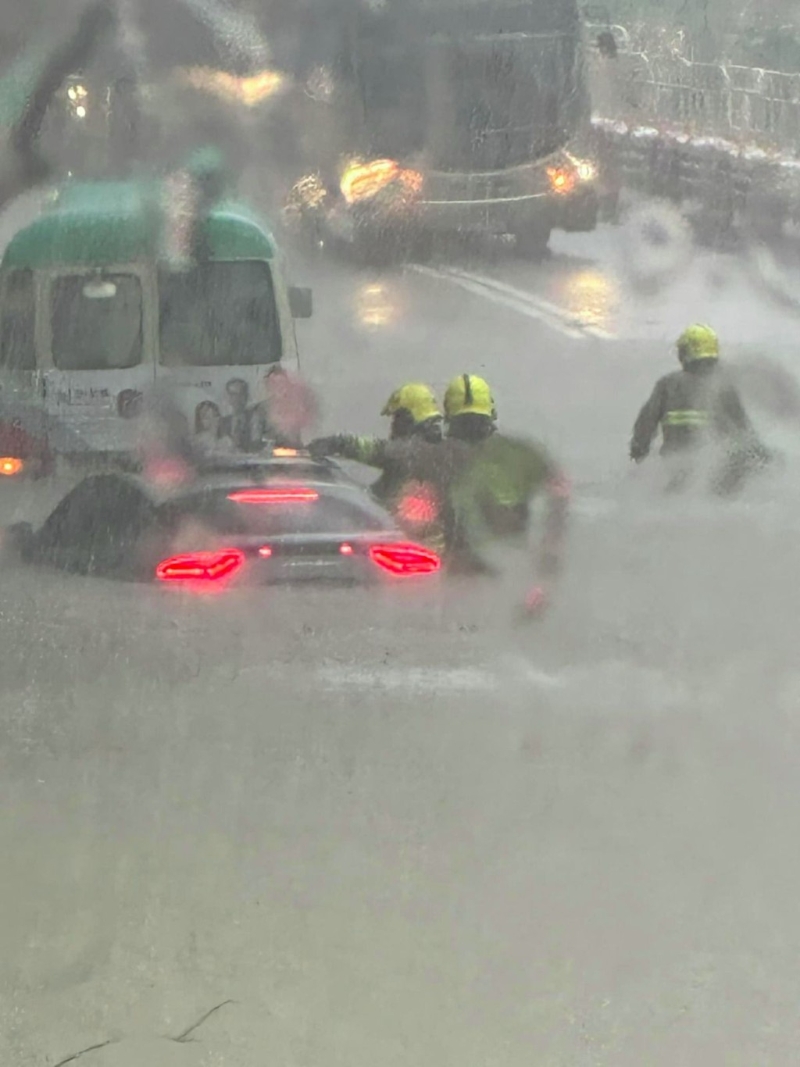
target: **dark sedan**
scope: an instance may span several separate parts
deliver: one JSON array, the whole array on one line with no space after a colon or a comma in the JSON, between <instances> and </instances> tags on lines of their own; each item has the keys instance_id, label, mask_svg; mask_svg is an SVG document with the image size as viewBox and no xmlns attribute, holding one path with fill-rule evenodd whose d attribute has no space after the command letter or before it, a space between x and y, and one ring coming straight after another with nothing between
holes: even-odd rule
<instances>
[{"instance_id":1,"label":"dark sedan","mask_svg":"<svg viewBox=\"0 0 800 1067\"><path fill-rule=\"evenodd\" d=\"M318 580L358 583L395 579L429 578L440 570L439 555L423 545L409 542L388 512L330 461L315 461L300 453L279 456L220 459L195 470L175 473L166 486L162 479L119 473L92 474L84 479L63 498L38 530L26 524L9 528L6 544L26 562L51 566L71 572L186 585L228 584Z\"/></svg>"}]
</instances>

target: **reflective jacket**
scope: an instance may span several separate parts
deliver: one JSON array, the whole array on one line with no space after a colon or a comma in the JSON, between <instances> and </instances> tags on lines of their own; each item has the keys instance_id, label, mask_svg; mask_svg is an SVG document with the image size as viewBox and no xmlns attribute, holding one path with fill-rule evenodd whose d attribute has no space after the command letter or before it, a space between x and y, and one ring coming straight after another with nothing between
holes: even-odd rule
<instances>
[{"instance_id":1,"label":"reflective jacket","mask_svg":"<svg viewBox=\"0 0 800 1067\"><path fill-rule=\"evenodd\" d=\"M665 376L658 381L650 397L639 413L634 428L630 446L631 457L636 460L643 459L649 452L652 441L660 427L663 440L661 454L667 454L698 447L706 441L753 437L754 433L735 385L725 370L715 361L701 361Z\"/></svg>"},{"instance_id":2,"label":"reflective jacket","mask_svg":"<svg viewBox=\"0 0 800 1067\"><path fill-rule=\"evenodd\" d=\"M408 535L443 553L447 549L453 537L453 517L450 502L450 489L458 471L464 467L472 451L471 447L463 442L450 440L433 443L418 435L392 440L351 435L338 435L313 443L310 447L326 453L360 462L380 470L381 474L372 487L373 494L391 512Z\"/></svg>"},{"instance_id":3,"label":"reflective jacket","mask_svg":"<svg viewBox=\"0 0 800 1067\"><path fill-rule=\"evenodd\" d=\"M544 576L558 570L566 527L569 487L567 479L544 448L535 442L494 434L471 448L469 458L455 478L450 495L454 526L453 555L457 566L481 568L481 547L491 540L523 533L529 525L529 511L532 500L541 492L547 495L547 510L544 533L540 549L540 567Z\"/></svg>"}]
</instances>

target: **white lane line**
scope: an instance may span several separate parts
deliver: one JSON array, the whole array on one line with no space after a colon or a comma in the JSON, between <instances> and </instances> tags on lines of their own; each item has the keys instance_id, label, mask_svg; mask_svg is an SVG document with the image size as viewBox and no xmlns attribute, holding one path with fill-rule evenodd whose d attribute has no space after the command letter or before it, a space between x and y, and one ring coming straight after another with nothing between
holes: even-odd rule
<instances>
[{"instance_id":1,"label":"white lane line","mask_svg":"<svg viewBox=\"0 0 800 1067\"><path fill-rule=\"evenodd\" d=\"M495 290L483 283L442 270L417 265L413 265L408 269L456 285L464 290L496 304L510 308L519 313L543 323L550 328L573 339L585 340L585 334L578 329L568 326L545 309L537 306L528 299L528 294L518 291L523 297Z\"/></svg>"},{"instance_id":2,"label":"white lane line","mask_svg":"<svg viewBox=\"0 0 800 1067\"><path fill-rule=\"evenodd\" d=\"M499 667L492 669L466 667L458 668L435 668L412 666L406 668L370 667L355 665L335 665L319 668L314 675L327 688L389 691L422 691L441 694L454 693L497 692L512 683L527 685L542 689L561 689L567 682L563 676L545 671L526 661L508 660Z\"/></svg>"},{"instance_id":3,"label":"white lane line","mask_svg":"<svg viewBox=\"0 0 800 1067\"><path fill-rule=\"evenodd\" d=\"M481 275L458 268L442 268L449 275L472 281L496 292L505 294L526 302L552 316L565 325L586 334L603 339L614 339L614 334L590 323L583 323L566 309L537 295L486 275Z\"/></svg>"},{"instance_id":4,"label":"white lane line","mask_svg":"<svg viewBox=\"0 0 800 1067\"><path fill-rule=\"evenodd\" d=\"M387 690L424 690L430 692L449 692L492 691L500 685L500 677L493 672L474 668L462 668L444 669L417 667L399 668L337 665L321 668L315 672L322 684L334 688L347 688Z\"/></svg>"},{"instance_id":5,"label":"white lane line","mask_svg":"<svg viewBox=\"0 0 800 1067\"><path fill-rule=\"evenodd\" d=\"M580 323L565 309L531 293L493 278L454 268L445 267L433 268L420 265L411 265L409 269L433 277L449 281L468 291L539 321L570 338L584 340L588 337L604 340L615 339L613 334L596 325Z\"/></svg>"}]
</instances>

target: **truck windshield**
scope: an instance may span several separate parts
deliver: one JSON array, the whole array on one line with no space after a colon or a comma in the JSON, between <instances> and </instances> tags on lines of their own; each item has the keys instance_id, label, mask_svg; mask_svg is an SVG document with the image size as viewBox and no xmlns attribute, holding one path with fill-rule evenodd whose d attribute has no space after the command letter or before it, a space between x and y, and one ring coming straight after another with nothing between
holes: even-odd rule
<instances>
[{"instance_id":1,"label":"truck windshield","mask_svg":"<svg viewBox=\"0 0 800 1067\"><path fill-rule=\"evenodd\" d=\"M580 60L580 25L574 0L539 0L533 3L450 3L438 5L389 3L375 11L364 11L359 18L352 65L356 73L366 129L363 138L373 152L398 159L424 149L430 164L444 170L496 170L541 158L567 142L585 116L586 104Z\"/></svg>"},{"instance_id":2,"label":"truck windshield","mask_svg":"<svg viewBox=\"0 0 800 1067\"><path fill-rule=\"evenodd\" d=\"M53 281L51 293L52 355L56 367L63 370L103 370L128 368L138 365L142 358L142 290L139 278L131 274L106 274L87 273L62 276Z\"/></svg>"},{"instance_id":3,"label":"truck windshield","mask_svg":"<svg viewBox=\"0 0 800 1067\"><path fill-rule=\"evenodd\" d=\"M545 156L567 142L575 126L572 101L576 91L575 76L576 40L565 34L535 36L509 35L468 42L441 42L437 54L438 63L450 83L460 87L454 106L442 115L431 143L435 163L445 169L500 169Z\"/></svg>"},{"instance_id":4,"label":"truck windshield","mask_svg":"<svg viewBox=\"0 0 800 1067\"><path fill-rule=\"evenodd\" d=\"M277 362L281 357L281 343L271 274L268 264L254 261L201 263L183 271L162 269L159 273L160 349L161 364L168 366L209 366L258 365Z\"/></svg>"}]
</instances>

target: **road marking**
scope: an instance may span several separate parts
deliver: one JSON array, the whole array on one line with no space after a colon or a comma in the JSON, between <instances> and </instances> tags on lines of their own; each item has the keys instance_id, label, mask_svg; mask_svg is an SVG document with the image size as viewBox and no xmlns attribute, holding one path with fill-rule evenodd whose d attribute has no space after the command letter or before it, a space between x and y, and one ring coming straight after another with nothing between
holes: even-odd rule
<instances>
[{"instance_id":1,"label":"road marking","mask_svg":"<svg viewBox=\"0 0 800 1067\"><path fill-rule=\"evenodd\" d=\"M572 339L585 340L585 333L578 329L567 325L559 318L543 307L536 305L523 290L508 293L465 275L445 269L436 269L417 265L408 268L416 272L455 284L464 290L499 305L507 307L519 313L543 323L552 329Z\"/></svg>"},{"instance_id":2,"label":"road marking","mask_svg":"<svg viewBox=\"0 0 800 1067\"><path fill-rule=\"evenodd\" d=\"M321 683L331 688L348 688L389 691L423 691L432 694L492 692L500 690L509 683L527 685L543 689L561 689L567 682L562 675L550 673L525 660L506 658L496 667L491 669L471 667L437 668L414 666L399 668L380 666L334 665L320 668L314 673Z\"/></svg>"},{"instance_id":3,"label":"road marking","mask_svg":"<svg viewBox=\"0 0 800 1067\"><path fill-rule=\"evenodd\" d=\"M424 690L431 693L453 692L492 691L500 685L500 677L493 672L476 668L455 668L449 669L418 667L397 668L385 667L367 667L337 665L320 668L316 673L323 685L335 688L347 688L393 690Z\"/></svg>"},{"instance_id":4,"label":"road marking","mask_svg":"<svg viewBox=\"0 0 800 1067\"><path fill-rule=\"evenodd\" d=\"M580 323L565 309L531 293L493 278L454 268L446 267L434 268L421 265L412 265L408 268L418 273L448 281L467 291L541 322L550 328L572 339L585 340L590 337L602 340L613 340L615 335L598 326Z\"/></svg>"}]
</instances>

